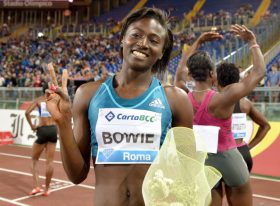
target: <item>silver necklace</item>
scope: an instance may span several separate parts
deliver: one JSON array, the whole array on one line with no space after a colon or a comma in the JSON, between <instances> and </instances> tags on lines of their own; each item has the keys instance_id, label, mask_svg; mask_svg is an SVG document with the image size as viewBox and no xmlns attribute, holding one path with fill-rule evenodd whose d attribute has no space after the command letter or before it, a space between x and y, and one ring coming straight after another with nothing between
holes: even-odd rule
<instances>
[{"instance_id":1,"label":"silver necklace","mask_svg":"<svg viewBox=\"0 0 280 206\"><path fill-rule=\"evenodd\" d=\"M192 92L204 92L210 90L209 87L208 89L200 90L192 90Z\"/></svg>"}]
</instances>

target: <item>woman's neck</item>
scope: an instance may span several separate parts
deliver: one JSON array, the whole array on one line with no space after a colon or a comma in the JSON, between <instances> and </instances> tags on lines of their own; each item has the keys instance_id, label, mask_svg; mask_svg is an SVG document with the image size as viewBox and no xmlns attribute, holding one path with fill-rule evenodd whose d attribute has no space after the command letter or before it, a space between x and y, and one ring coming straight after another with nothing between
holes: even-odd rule
<instances>
[{"instance_id":1,"label":"woman's neck","mask_svg":"<svg viewBox=\"0 0 280 206\"><path fill-rule=\"evenodd\" d=\"M132 84L136 86L150 85L150 84L152 80L152 75L150 70L146 71L147 72L141 71L137 71L130 69L123 69L116 75L116 79L119 85L121 86L130 85Z\"/></svg>"},{"instance_id":2,"label":"woman's neck","mask_svg":"<svg viewBox=\"0 0 280 206\"><path fill-rule=\"evenodd\" d=\"M211 85L206 82L201 82L195 81L195 85L193 89L193 92L203 92L207 91L211 89Z\"/></svg>"}]
</instances>

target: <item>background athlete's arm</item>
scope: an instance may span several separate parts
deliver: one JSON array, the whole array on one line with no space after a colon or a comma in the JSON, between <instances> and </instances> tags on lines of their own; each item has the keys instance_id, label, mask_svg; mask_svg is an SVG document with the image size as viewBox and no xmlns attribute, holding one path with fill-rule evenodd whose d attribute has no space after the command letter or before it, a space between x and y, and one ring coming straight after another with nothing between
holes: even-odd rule
<instances>
[{"instance_id":1,"label":"background athlete's arm","mask_svg":"<svg viewBox=\"0 0 280 206\"><path fill-rule=\"evenodd\" d=\"M38 103L37 104L38 100L39 99L37 99L33 101L28 107L25 112L25 115L28 123L33 131L34 131L38 128L37 127L35 124L34 126L31 120L31 115L30 115L32 111L36 108Z\"/></svg>"},{"instance_id":2,"label":"background athlete's arm","mask_svg":"<svg viewBox=\"0 0 280 206\"><path fill-rule=\"evenodd\" d=\"M238 83L230 84L225 92L221 93L220 97L216 98L216 103L221 109L226 111L230 108L243 97L247 96L257 85L261 80L264 76L265 72L265 64L263 55L257 43L256 38L253 32L248 29L247 27L238 25L233 25L231 29L232 32L248 43L253 59L253 68L247 76L242 80Z\"/></svg>"},{"instance_id":3,"label":"background athlete's arm","mask_svg":"<svg viewBox=\"0 0 280 206\"><path fill-rule=\"evenodd\" d=\"M208 41L212 41L215 40L220 39L223 37L222 36L215 32L204 32L206 33L202 33L192 45L189 49L184 49L182 52L182 56L176 70L174 85L182 89L188 93L189 91L186 85L188 72L188 69L186 65L187 61L191 55L195 53L199 48L202 44Z\"/></svg>"},{"instance_id":4,"label":"background athlete's arm","mask_svg":"<svg viewBox=\"0 0 280 206\"><path fill-rule=\"evenodd\" d=\"M262 141L262 140L268 132L270 130L270 126L265 116L255 108L253 104L247 99L243 99L241 102L241 104L247 104L249 108L248 116L252 119L252 121L256 123L259 127L257 132L253 139L248 145L250 149L257 145L258 143Z\"/></svg>"}]
</instances>

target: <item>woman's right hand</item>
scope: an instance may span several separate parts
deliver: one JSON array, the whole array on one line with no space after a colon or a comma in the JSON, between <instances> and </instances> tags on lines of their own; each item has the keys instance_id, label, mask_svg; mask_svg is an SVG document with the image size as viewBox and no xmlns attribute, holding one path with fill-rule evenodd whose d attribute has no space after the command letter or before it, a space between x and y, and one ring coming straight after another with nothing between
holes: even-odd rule
<instances>
[{"instance_id":1,"label":"woman's right hand","mask_svg":"<svg viewBox=\"0 0 280 206\"><path fill-rule=\"evenodd\" d=\"M210 42L215 40L222 39L223 37L223 36L216 32L211 31L209 32L205 32L200 35L198 39L199 44L202 44L206 42Z\"/></svg>"},{"instance_id":2,"label":"woman's right hand","mask_svg":"<svg viewBox=\"0 0 280 206\"><path fill-rule=\"evenodd\" d=\"M253 32L246 27L247 26L241 25L243 26L236 24L234 25L232 25L230 31L234 33L234 34L242 39L247 42L251 44L252 44L252 45L257 43L256 40L256 38Z\"/></svg>"},{"instance_id":3,"label":"woman's right hand","mask_svg":"<svg viewBox=\"0 0 280 206\"><path fill-rule=\"evenodd\" d=\"M47 93L47 97L46 95L47 101L47 108L55 122L59 123L60 122L67 121L71 120L72 115L71 110L71 104L70 99L68 95L67 89L67 85L68 73L66 69L63 70L61 87L58 86L58 84L55 72L52 63L49 63L48 66L49 73L51 78L51 84L50 88L46 91Z\"/></svg>"}]
</instances>

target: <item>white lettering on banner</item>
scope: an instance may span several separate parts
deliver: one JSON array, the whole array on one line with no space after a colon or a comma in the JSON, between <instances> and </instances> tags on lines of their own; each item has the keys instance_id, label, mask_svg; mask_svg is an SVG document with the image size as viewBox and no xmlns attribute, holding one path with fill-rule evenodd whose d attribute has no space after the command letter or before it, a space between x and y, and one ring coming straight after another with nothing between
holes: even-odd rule
<instances>
[{"instance_id":1,"label":"white lettering on banner","mask_svg":"<svg viewBox=\"0 0 280 206\"><path fill-rule=\"evenodd\" d=\"M1 141L5 142L9 142L13 140L12 138L7 138L5 139L1 139Z\"/></svg>"},{"instance_id":2,"label":"white lettering on banner","mask_svg":"<svg viewBox=\"0 0 280 206\"><path fill-rule=\"evenodd\" d=\"M123 155L123 160L126 161L151 161L151 156L147 154L131 154L128 152L124 152Z\"/></svg>"},{"instance_id":3,"label":"white lettering on banner","mask_svg":"<svg viewBox=\"0 0 280 206\"><path fill-rule=\"evenodd\" d=\"M128 150L133 151L154 151L153 154L159 150L161 134L161 113L143 110L122 108L104 108L99 110L99 113L96 125L96 131L95 129L96 138L98 145L98 151L97 156L105 150L109 149L114 151L114 153L110 155L110 164L114 164L115 159L124 163L126 163L125 161L130 164L134 161L138 163L143 159L143 163L152 162L151 156L144 152L138 152L136 157L134 153L128 153L118 152ZM107 162L98 162L104 159L96 157L97 163L101 164L105 164ZM121 156L118 154L124 154ZM148 157L149 161L146 161Z\"/></svg>"},{"instance_id":4,"label":"white lettering on banner","mask_svg":"<svg viewBox=\"0 0 280 206\"><path fill-rule=\"evenodd\" d=\"M36 136L35 132L33 132L28 123L25 117L25 111L23 110L12 110L0 109L0 118L1 116L0 123L0 132L3 131L10 131L13 137L13 142L16 144L26 145L31 146L35 140ZM31 120L34 125L38 125L38 117L39 115L38 111L33 111L31 114ZM57 148L59 148L59 142L58 140Z\"/></svg>"},{"instance_id":5,"label":"white lettering on banner","mask_svg":"<svg viewBox=\"0 0 280 206\"><path fill-rule=\"evenodd\" d=\"M53 2L52 1L44 0L12 0L4 0L3 2L3 6L6 7L39 7L37 8L46 7L51 7L53 6Z\"/></svg>"}]
</instances>

